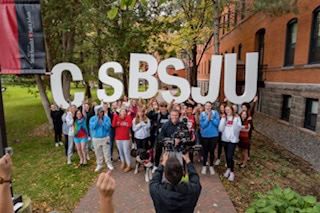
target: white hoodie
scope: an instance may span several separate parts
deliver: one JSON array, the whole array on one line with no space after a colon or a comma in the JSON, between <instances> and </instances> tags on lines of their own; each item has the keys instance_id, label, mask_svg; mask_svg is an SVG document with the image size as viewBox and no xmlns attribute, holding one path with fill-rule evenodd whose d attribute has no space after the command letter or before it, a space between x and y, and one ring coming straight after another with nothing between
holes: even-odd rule
<instances>
[{"instance_id":1,"label":"white hoodie","mask_svg":"<svg viewBox=\"0 0 320 213\"><path fill-rule=\"evenodd\" d=\"M132 129L134 133L134 137L138 139L144 139L148 137L150 137L150 128L151 126L150 121L151 120L147 119L147 123L140 121L140 123L136 124L136 118L134 118L132 122Z\"/></svg>"},{"instance_id":2,"label":"white hoodie","mask_svg":"<svg viewBox=\"0 0 320 213\"><path fill-rule=\"evenodd\" d=\"M238 143L239 141L239 135L242 125L240 117L236 117L228 116L229 117L224 117L220 120L219 129L222 133L222 141L225 142Z\"/></svg>"}]
</instances>

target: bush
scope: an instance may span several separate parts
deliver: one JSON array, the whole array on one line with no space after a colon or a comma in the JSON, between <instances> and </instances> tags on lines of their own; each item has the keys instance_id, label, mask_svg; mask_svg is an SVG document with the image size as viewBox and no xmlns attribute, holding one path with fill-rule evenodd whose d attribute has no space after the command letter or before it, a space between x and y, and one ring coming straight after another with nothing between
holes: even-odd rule
<instances>
[{"instance_id":1,"label":"bush","mask_svg":"<svg viewBox=\"0 0 320 213\"><path fill-rule=\"evenodd\" d=\"M251 202L250 207L246 211L246 213L292 213L320 213L320 202L317 202L316 197L312 196L301 196L296 192L289 188L283 190L277 185L273 190L268 192L264 195L258 195L259 199Z\"/></svg>"}]
</instances>

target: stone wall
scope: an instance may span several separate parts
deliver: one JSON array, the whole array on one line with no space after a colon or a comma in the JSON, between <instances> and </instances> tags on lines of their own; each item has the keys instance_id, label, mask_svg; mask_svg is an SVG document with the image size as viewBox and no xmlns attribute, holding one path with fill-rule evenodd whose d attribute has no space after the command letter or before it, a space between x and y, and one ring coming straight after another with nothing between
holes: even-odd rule
<instances>
[{"instance_id":1,"label":"stone wall","mask_svg":"<svg viewBox=\"0 0 320 213\"><path fill-rule=\"evenodd\" d=\"M299 156L305 160L310 163L315 170L320 171L320 137L319 135L294 126L280 120L275 119L271 117L261 113L256 113L254 117L254 126L255 130L274 141L280 145L284 147L296 155Z\"/></svg>"},{"instance_id":2,"label":"stone wall","mask_svg":"<svg viewBox=\"0 0 320 213\"><path fill-rule=\"evenodd\" d=\"M281 119L283 99L283 95L291 95L292 99L292 103L289 120L288 124L298 127L304 128L305 113L306 103L306 98L320 99L320 84L305 84L283 83L271 83L265 82L266 87L261 90L261 112L272 117L276 119ZM319 103L318 116L315 133L320 134L320 105Z\"/></svg>"}]
</instances>

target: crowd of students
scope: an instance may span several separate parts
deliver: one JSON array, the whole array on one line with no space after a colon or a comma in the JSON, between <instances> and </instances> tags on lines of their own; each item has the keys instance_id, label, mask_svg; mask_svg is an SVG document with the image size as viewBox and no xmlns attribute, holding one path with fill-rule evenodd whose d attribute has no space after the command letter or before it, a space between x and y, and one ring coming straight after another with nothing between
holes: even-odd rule
<instances>
[{"instance_id":1,"label":"crowd of students","mask_svg":"<svg viewBox=\"0 0 320 213\"><path fill-rule=\"evenodd\" d=\"M97 164L96 172L103 168L103 160L110 171L114 169L112 164L114 144L116 143L118 153L121 163L121 169L125 172L129 172L134 165L131 159L130 152L133 143L137 148L147 150L152 149L154 154L153 165L153 172L158 168L164 147L161 135L162 127L168 128L168 125L162 126L170 120L170 112L173 110L178 112L178 120L187 119L187 126L190 132L190 136L192 144L200 144L202 148L198 158L202 160L202 165L201 174L206 175L208 167L210 175L215 175L214 166L219 166L223 160L228 170L223 175L231 181L234 181L234 155L237 146L239 149L239 168L246 168L249 159L250 143L251 135L253 128L252 119L257 98L256 96L253 101L253 107L248 103L243 103L238 111L238 105L230 103L226 100L218 105L210 102L205 103L204 105L195 103L191 97L183 103L178 104L173 101L168 104L164 102L158 103L156 99L144 100L130 100L125 95L124 98L113 103L104 103L102 99L100 105L94 101L90 107L87 101L83 101L82 106L78 107L71 105L65 110L52 105L51 112L54 124L55 136L55 146L62 145L61 132L65 137L65 154L67 158L67 164L71 164L75 145L80 160L79 164L84 167L90 159L88 153L90 149L94 150ZM193 161L193 150L189 150L191 162ZM225 156L225 160L221 159L222 153L224 149ZM217 158L215 159L216 146L217 148ZM217 109L213 107L215 105Z\"/></svg>"}]
</instances>

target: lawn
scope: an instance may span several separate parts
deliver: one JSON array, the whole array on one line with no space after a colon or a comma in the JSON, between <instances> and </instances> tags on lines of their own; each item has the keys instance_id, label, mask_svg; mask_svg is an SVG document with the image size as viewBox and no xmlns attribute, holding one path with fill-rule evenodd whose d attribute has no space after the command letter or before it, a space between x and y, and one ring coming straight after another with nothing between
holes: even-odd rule
<instances>
[{"instance_id":1,"label":"lawn","mask_svg":"<svg viewBox=\"0 0 320 213\"><path fill-rule=\"evenodd\" d=\"M46 124L47 120L41 102L40 97L28 92L29 89L18 86L9 86L3 96L8 145L12 147L14 151L13 158L14 169L13 178L13 189L15 194L20 194L30 197L32 201L33 212L48 212L54 210L61 212L71 212L81 197L85 194L95 178L97 174L94 173L95 163L92 159L87 167L78 167L78 157L75 153L72 165L67 165L63 147L54 147L53 133ZM30 90L36 91L35 87ZM92 152L90 157L94 158Z\"/></svg>"}]
</instances>

